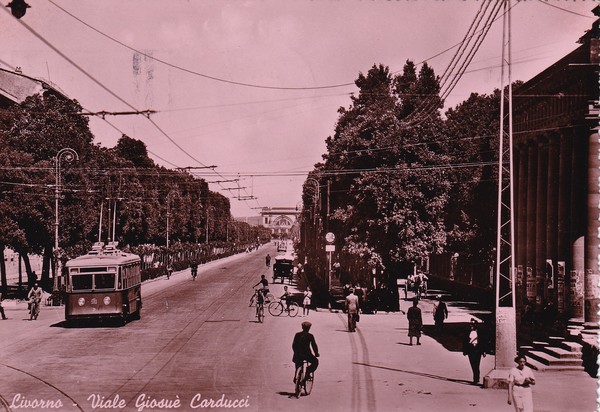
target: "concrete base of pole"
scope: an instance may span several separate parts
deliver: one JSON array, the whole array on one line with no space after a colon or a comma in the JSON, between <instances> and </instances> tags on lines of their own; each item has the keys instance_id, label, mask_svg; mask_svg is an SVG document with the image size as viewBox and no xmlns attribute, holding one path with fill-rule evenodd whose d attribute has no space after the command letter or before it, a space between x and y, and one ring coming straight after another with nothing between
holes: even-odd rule
<instances>
[{"instance_id":1,"label":"concrete base of pole","mask_svg":"<svg viewBox=\"0 0 600 412\"><path fill-rule=\"evenodd\" d=\"M508 379L509 373L511 368L498 368L490 371L483 379L483 387L487 389L508 389Z\"/></svg>"}]
</instances>

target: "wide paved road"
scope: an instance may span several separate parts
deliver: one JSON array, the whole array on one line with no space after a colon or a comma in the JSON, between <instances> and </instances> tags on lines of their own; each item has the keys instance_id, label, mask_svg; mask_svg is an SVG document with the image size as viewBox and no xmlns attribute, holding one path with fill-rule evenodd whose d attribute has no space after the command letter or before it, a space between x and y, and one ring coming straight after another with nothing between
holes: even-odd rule
<instances>
[{"instance_id":1,"label":"wide paved road","mask_svg":"<svg viewBox=\"0 0 600 412\"><path fill-rule=\"evenodd\" d=\"M264 255L277 253L269 246L252 253L239 255L201 267L197 281L192 281L188 270L174 275L168 280L163 278L144 284L142 318L121 327L116 325L98 325L70 327L64 324L62 308L43 307L39 321L26 321L26 311L7 311L12 318L0 325L0 393L5 409L34 410L35 401L52 401L47 406L61 406L56 410L137 410L142 400L159 401L165 406L180 404L179 410L206 409L203 401L224 399L249 410L279 409L278 404L289 410L288 392L292 391L291 341L303 318L274 318L269 315L264 324L257 323L248 302L260 274L266 274Z\"/></svg>"}]
</instances>

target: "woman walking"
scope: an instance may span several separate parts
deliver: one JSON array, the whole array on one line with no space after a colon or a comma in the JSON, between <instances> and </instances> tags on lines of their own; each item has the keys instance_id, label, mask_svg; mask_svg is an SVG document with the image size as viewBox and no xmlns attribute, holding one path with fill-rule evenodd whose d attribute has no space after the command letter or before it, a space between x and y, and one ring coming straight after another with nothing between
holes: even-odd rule
<instances>
[{"instance_id":1,"label":"woman walking","mask_svg":"<svg viewBox=\"0 0 600 412\"><path fill-rule=\"evenodd\" d=\"M515 359L517 366L512 368L509 373L508 401L508 405L513 404L516 412L533 412L533 399L531 386L535 384L535 379L532 370L526 366L526 357L523 355L518 355Z\"/></svg>"},{"instance_id":2,"label":"woman walking","mask_svg":"<svg viewBox=\"0 0 600 412\"><path fill-rule=\"evenodd\" d=\"M418 304L418 300L416 297L413 301L413 306L408 309L407 314L407 318L409 323L408 334L410 341L410 346L412 343L413 337L416 337L416 344L421 345L420 341L422 325L423 326L421 309L417 306Z\"/></svg>"}]
</instances>

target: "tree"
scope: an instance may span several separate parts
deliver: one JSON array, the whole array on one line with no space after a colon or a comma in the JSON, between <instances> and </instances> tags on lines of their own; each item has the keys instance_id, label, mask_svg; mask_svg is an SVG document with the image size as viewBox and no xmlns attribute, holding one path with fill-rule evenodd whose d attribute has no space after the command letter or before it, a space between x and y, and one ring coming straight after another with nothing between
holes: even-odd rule
<instances>
[{"instance_id":1,"label":"tree","mask_svg":"<svg viewBox=\"0 0 600 412\"><path fill-rule=\"evenodd\" d=\"M139 140L131 138L124 134L119 140L115 148L115 152L122 158L131 162L134 167L143 168L151 168L155 166L154 162L149 157L145 143Z\"/></svg>"},{"instance_id":2,"label":"tree","mask_svg":"<svg viewBox=\"0 0 600 412\"><path fill-rule=\"evenodd\" d=\"M445 124L448 136L452 139L448 147L453 163L459 165L469 165L469 167L455 168L450 175L453 184L446 216L446 225L449 236L449 249L454 252L460 251L462 255L479 261L490 262L492 258L491 254L496 242L497 190L498 124L500 101L500 93L498 89L491 95L471 94L468 99L446 113L447 117Z\"/></svg>"},{"instance_id":3,"label":"tree","mask_svg":"<svg viewBox=\"0 0 600 412\"><path fill-rule=\"evenodd\" d=\"M327 152L321 173L331 179L331 195L330 202L333 212L329 217L345 241L344 252L362 259L364 268L391 265L406 261L411 261L442 249L446 241L443 216L449 189L444 169L449 159L440 143L442 121L438 111L441 103L438 80L427 64L416 74L414 64L408 61L402 75L392 78L387 67L374 65L365 76L360 74L356 82L359 89L359 97L352 97L352 105L347 109L341 108L335 135L327 139ZM428 121L423 121L425 113Z\"/></svg>"}]
</instances>

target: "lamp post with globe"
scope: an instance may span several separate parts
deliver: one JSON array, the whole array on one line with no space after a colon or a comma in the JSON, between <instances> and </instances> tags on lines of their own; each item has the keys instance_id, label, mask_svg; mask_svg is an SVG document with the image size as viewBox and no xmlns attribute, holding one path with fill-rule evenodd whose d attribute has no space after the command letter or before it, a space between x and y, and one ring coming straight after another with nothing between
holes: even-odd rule
<instances>
[{"instance_id":1,"label":"lamp post with globe","mask_svg":"<svg viewBox=\"0 0 600 412\"><path fill-rule=\"evenodd\" d=\"M60 260L58 255L59 247L59 201L61 197L62 184L61 179L61 161L63 160L70 163L74 160L79 160L79 157L76 151L70 148L62 148L57 154L55 158L55 233L54 246L55 268L53 275L53 291L58 291L58 277L60 274Z\"/></svg>"}]
</instances>

